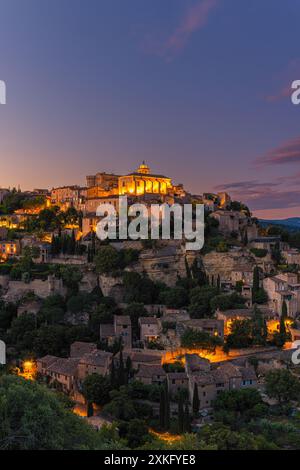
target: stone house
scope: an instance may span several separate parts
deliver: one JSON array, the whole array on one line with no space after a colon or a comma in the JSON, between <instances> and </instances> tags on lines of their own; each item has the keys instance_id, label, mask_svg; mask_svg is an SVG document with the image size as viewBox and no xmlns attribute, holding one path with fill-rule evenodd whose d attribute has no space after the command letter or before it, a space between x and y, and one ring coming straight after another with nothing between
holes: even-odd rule
<instances>
[{"instance_id":1,"label":"stone house","mask_svg":"<svg viewBox=\"0 0 300 470\"><path fill-rule=\"evenodd\" d=\"M233 320L242 320L249 319L253 318L253 313L254 313L252 308L244 308L242 309L231 309L223 311L219 309L216 311L216 315L217 319L224 321L224 335L228 334L230 330L230 326ZM276 315L273 309L265 306L259 305L259 309L266 320L273 319Z\"/></svg>"},{"instance_id":2,"label":"stone house","mask_svg":"<svg viewBox=\"0 0 300 470\"><path fill-rule=\"evenodd\" d=\"M135 380L139 381L147 385L151 384L154 385L159 385L163 384L166 379L167 375L164 369L159 365L141 365L136 375L135 376Z\"/></svg>"},{"instance_id":3,"label":"stone house","mask_svg":"<svg viewBox=\"0 0 300 470\"><path fill-rule=\"evenodd\" d=\"M294 248L292 249L283 250L282 253L281 251L282 256L285 260L288 265L293 264L300 265L300 252L298 249Z\"/></svg>"},{"instance_id":4,"label":"stone house","mask_svg":"<svg viewBox=\"0 0 300 470\"><path fill-rule=\"evenodd\" d=\"M191 372L190 368L186 368L188 379L188 386L190 401L192 403L195 385L197 386L200 403L200 409L208 408L212 407L212 403L220 392L227 390L231 390L247 388L257 388L257 378L253 367L246 367L234 365L230 362L225 362L214 368L211 364L208 368Z\"/></svg>"},{"instance_id":5,"label":"stone house","mask_svg":"<svg viewBox=\"0 0 300 470\"><path fill-rule=\"evenodd\" d=\"M174 397L180 390L188 389L188 377L186 373L187 372L172 372L167 374L167 378L168 388L170 395Z\"/></svg>"},{"instance_id":6,"label":"stone house","mask_svg":"<svg viewBox=\"0 0 300 470\"><path fill-rule=\"evenodd\" d=\"M20 242L17 240L4 240L0 241L0 256L4 257L5 258L9 258L17 256L20 254Z\"/></svg>"},{"instance_id":7,"label":"stone house","mask_svg":"<svg viewBox=\"0 0 300 470\"><path fill-rule=\"evenodd\" d=\"M110 345L114 343L115 339L121 339L124 348L132 348L132 331L131 320L128 315L114 315L114 320L113 324L100 324L100 341L106 340Z\"/></svg>"},{"instance_id":8,"label":"stone house","mask_svg":"<svg viewBox=\"0 0 300 470\"><path fill-rule=\"evenodd\" d=\"M85 379L89 375L94 373L99 374L104 376L109 373L110 367L112 360L113 354L109 352L98 350L85 354L79 359L78 366L78 379L81 381Z\"/></svg>"},{"instance_id":9,"label":"stone house","mask_svg":"<svg viewBox=\"0 0 300 470\"><path fill-rule=\"evenodd\" d=\"M73 358L79 357L80 358L87 354L97 351L97 345L94 343L83 342L79 341L76 341L71 344L70 349L70 357Z\"/></svg>"},{"instance_id":10,"label":"stone house","mask_svg":"<svg viewBox=\"0 0 300 470\"><path fill-rule=\"evenodd\" d=\"M37 368L38 372L47 377L49 383L57 383L61 389L64 393L71 394L75 391L76 385L77 370L79 359L77 358L61 358L49 355L44 357L37 360Z\"/></svg>"},{"instance_id":11,"label":"stone house","mask_svg":"<svg viewBox=\"0 0 300 470\"><path fill-rule=\"evenodd\" d=\"M209 215L219 222L218 230L225 235L230 235L235 232L240 240L243 233L246 233L248 240L251 240L257 236L257 227L252 221L251 217L248 217L244 212L224 210L218 210Z\"/></svg>"},{"instance_id":12,"label":"stone house","mask_svg":"<svg viewBox=\"0 0 300 470\"><path fill-rule=\"evenodd\" d=\"M223 340L224 338L224 319L202 318L204 319L191 319L180 323L183 325L184 330L188 328L193 329L197 331L202 331L207 333L211 336L217 336Z\"/></svg>"},{"instance_id":13,"label":"stone house","mask_svg":"<svg viewBox=\"0 0 300 470\"><path fill-rule=\"evenodd\" d=\"M138 323L139 323L140 333L140 340L145 344L146 344L152 341L156 341L159 337L160 329L160 324L159 320L155 317L140 317Z\"/></svg>"},{"instance_id":14,"label":"stone house","mask_svg":"<svg viewBox=\"0 0 300 470\"><path fill-rule=\"evenodd\" d=\"M149 350L137 349L128 349L123 351L123 359L125 364L128 356L129 356L131 360L132 366L133 369L138 370L143 366L161 366L161 359L164 351ZM119 357L119 353L114 356L118 363Z\"/></svg>"},{"instance_id":15,"label":"stone house","mask_svg":"<svg viewBox=\"0 0 300 470\"><path fill-rule=\"evenodd\" d=\"M282 273L275 276L266 278L263 281L263 286L267 293L269 298L269 307L273 309L276 314L280 316L281 315L283 302L287 304L288 316L295 317L300 311L300 284L298 279L298 275L293 273Z\"/></svg>"}]
</instances>

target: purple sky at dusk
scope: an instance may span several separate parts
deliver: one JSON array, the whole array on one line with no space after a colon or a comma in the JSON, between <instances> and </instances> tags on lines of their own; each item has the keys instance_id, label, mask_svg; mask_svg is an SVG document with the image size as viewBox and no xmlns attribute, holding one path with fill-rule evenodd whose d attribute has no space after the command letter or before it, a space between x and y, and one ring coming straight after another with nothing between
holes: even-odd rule
<instances>
[{"instance_id":1,"label":"purple sky at dusk","mask_svg":"<svg viewBox=\"0 0 300 470\"><path fill-rule=\"evenodd\" d=\"M7 84L7 105L0 105L0 186L18 186L26 189L85 183L85 175L103 171L125 174L136 168L144 159L155 172L165 174L194 193L223 190L247 203L257 216L267 218L283 218L300 215L300 106L291 104L290 89L291 82L300 78L300 57L299 36L300 0L175 0L88 0L0 0L0 78Z\"/></svg>"}]
</instances>

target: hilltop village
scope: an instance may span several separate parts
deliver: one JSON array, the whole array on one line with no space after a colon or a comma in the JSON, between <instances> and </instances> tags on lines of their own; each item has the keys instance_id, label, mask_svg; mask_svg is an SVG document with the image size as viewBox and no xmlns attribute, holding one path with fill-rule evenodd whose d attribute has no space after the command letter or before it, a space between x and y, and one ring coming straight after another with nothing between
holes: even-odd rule
<instances>
[{"instance_id":1,"label":"hilltop village","mask_svg":"<svg viewBox=\"0 0 300 470\"><path fill-rule=\"evenodd\" d=\"M296 410L299 393L299 369L291 360L295 348L292 344L300 338L300 238L298 233L291 234L277 227L262 227L242 202L232 200L228 193L191 194L180 184L175 185L170 178L154 173L144 161L137 170L127 175L100 173L86 177L86 186L69 186L23 192L19 189L0 189L0 339L6 343L7 365L2 372L42 386L70 400L73 412L95 428L106 431L114 443L133 448L150 445L178 446L191 439L185 448L215 447L217 434L222 432L223 446L231 448L223 433L245 440L251 448L284 447L282 432L272 428L271 410L275 409L278 417ZM129 203L203 204L205 209L205 243L202 251L186 251L184 240L99 241L96 236L97 209L100 204L109 203L117 209L119 195L127 195ZM266 422L276 437L271 440ZM243 418L239 417L239 406L244 406ZM199 434L201 443L194 441Z\"/></svg>"}]
</instances>

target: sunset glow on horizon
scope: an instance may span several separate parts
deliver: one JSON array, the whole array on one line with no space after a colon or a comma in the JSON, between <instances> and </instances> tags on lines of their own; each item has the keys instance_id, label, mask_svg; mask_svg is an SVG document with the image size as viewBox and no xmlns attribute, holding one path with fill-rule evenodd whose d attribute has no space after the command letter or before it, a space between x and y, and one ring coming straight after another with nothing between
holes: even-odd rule
<instances>
[{"instance_id":1,"label":"sunset glow on horizon","mask_svg":"<svg viewBox=\"0 0 300 470\"><path fill-rule=\"evenodd\" d=\"M111 2L90 0L85 8L80 0L54 2L2 0L0 26L1 79L6 83L7 103L0 106L1 137L0 142L0 187L19 187L26 190L77 184L84 185L86 175L102 171L125 175L134 170L144 159L155 172L170 177L174 183L181 183L192 193L227 191L235 199L246 203L255 216L267 219L300 217L300 107L292 104L289 91L293 80L300 79L300 59L298 45L300 5L293 0L272 0L247 2L216 0L182 0L141 2L137 0Z\"/></svg>"}]
</instances>

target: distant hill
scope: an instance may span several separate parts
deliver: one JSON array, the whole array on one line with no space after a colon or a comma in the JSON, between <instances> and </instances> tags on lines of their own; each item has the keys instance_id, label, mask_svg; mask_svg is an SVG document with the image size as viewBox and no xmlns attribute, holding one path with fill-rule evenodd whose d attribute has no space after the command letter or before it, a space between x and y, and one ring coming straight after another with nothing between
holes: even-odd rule
<instances>
[{"instance_id":1,"label":"distant hill","mask_svg":"<svg viewBox=\"0 0 300 470\"><path fill-rule=\"evenodd\" d=\"M292 217L294 218L268 220L266 219L259 219L260 224L263 226L274 225L278 225L287 229L291 231L300 230L300 217Z\"/></svg>"}]
</instances>

